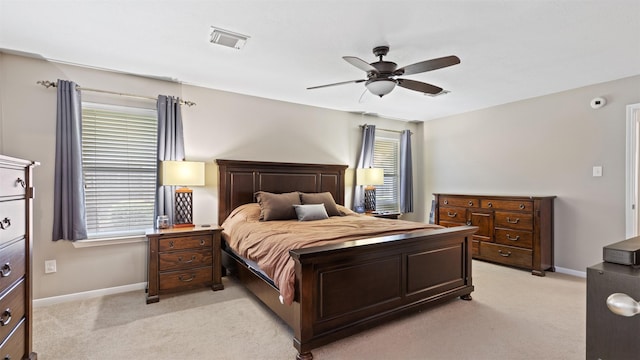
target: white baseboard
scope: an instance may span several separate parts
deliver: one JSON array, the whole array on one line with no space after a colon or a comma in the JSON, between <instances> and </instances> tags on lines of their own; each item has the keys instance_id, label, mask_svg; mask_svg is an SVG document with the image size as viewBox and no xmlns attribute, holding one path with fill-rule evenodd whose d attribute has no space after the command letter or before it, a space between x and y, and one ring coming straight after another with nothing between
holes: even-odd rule
<instances>
[{"instance_id":1,"label":"white baseboard","mask_svg":"<svg viewBox=\"0 0 640 360\"><path fill-rule=\"evenodd\" d=\"M555 267L555 270L556 272L566 274L583 278L586 278L586 270L585 272L581 271L559 267Z\"/></svg>"},{"instance_id":2,"label":"white baseboard","mask_svg":"<svg viewBox=\"0 0 640 360\"><path fill-rule=\"evenodd\" d=\"M109 295L133 291L142 290L146 289L147 283L143 282L139 283L121 286L94 290L83 292L64 295L45 298L37 299L33 300L33 307L39 307L79 300L84 300Z\"/></svg>"}]
</instances>

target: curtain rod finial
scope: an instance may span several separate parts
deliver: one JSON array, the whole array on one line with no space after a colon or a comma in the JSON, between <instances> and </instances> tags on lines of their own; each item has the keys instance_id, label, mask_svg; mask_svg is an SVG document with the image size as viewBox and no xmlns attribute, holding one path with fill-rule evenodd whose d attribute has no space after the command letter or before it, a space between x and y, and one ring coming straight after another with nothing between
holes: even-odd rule
<instances>
[{"instance_id":1,"label":"curtain rod finial","mask_svg":"<svg viewBox=\"0 0 640 360\"><path fill-rule=\"evenodd\" d=\"M46 80L44 81L37 81L37 84L39 84L47 88L54 87L56 87L56 84L57 83Z\"/></svg>"}]
</instances>

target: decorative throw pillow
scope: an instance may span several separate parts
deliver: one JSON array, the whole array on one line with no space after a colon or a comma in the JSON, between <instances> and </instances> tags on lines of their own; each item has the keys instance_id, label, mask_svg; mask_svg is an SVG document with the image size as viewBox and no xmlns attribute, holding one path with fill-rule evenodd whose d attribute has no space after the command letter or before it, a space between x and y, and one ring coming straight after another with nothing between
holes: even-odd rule
<instances>
[{"instance_id":1,"label":"decorative throw pillow","mask_svg":"<svg viewBox=\"0 0 640 360\"><path fill-rule=\"evenodd\" d=\"M307 221L327 219L329 217L325 208L324 204L310 204L306 205L293 205L299 221Z\"/></svg>"},{"instance_id":2,"label":"decorative throw pillow","mask_svg":"<svg viewBox=\"0 0 640 360\"><path fill-rule=\"evenodd\" d=\"M324 204L326 211L329 216L343 216L344 214L339 211L334 199L330 192L323 192L321 193L300 193L301 203L305 205L308 204Z\"/></svg>"},{"instance_id":3,"label":"decorative throw pillow","mask_svg":"<svg viewBox=\"0 0 640 360\"><path fill-rule=\"evenodd\" d=\"M277 194L260 191L255 194L261 210L260 215L260 221L281 220L288 220L297 218L296 212L293 205L301 205L300 197L298 192L285 193L281 194Z\"/></svg>"}]
</instances>

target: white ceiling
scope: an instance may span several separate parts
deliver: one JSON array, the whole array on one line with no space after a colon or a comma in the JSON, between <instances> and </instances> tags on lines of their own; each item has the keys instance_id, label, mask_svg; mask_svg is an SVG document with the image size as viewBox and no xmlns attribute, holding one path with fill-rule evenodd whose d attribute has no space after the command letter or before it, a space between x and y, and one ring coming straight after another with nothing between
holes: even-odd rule
<instances>
[{"instance_id":1,"label":"white ceiling","mask_svg":"<svg viewBox=\"0 0 640 360\"><path fill-rule=\"evenodd\" d=\"M0 48L35 54L51 60L175 80L183 83L290 102L348 111L375 113L385 117L422 121L640 74L640 0L611 0L589 1L572 0L486 1L301 0L155 1L131 0L38 1L30 0L0 0ZM403 66L440 56L456 55L462 60L460 65L405 77L439 86L452 92L444 96L430 97L399 87L382 99L366 93L363 82L306 91L311 86L365 78L365 73L344 61L342 55L356 56L368 62L376 61L371 48L387 44L392 48L385 59ZM251 36L245 47L238 50L208 43L211 25ZM101 84L79 84L99 89Z\"/></svg>"}]
</instances>

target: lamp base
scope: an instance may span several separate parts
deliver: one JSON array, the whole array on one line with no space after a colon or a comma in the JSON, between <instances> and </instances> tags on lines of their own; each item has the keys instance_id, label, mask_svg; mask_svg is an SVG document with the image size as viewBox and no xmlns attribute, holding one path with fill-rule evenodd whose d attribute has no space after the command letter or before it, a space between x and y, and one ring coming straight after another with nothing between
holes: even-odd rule
<instances>
[{"instance_id":1,"label":"lamp base","mask_svg":"<svg viewBox=\"0 0 640 360\"><path fill-rule=\"evenodd\" d=\"M364 190L364 202L365 212L372 212L376 211L376 191L375 187L371 186L367 186Z\"/></svg>"},{"instance_id":2,"label":"lamp base","mask_svg":"<svg viewBox=\"0 0 640 360\"><path fill-rule=\"evenodd\" d=\"M192 189L186 188L180 188L175 190L175 205L174 222L173 227L191 227L195 226L192 222Z\"/></svg>"}]
</instances>

